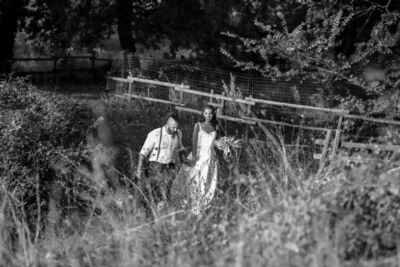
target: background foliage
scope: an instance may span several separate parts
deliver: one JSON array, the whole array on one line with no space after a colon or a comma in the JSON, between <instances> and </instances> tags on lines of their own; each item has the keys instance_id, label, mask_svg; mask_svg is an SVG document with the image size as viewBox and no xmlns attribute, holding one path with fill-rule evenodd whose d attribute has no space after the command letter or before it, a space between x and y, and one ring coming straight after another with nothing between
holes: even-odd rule
<instances>
[{"instance_id":1,"label":"background foliage","mask_svg":"<svg viewBox=\"0 0 400 267\"><path fill-rule=\"evenodd\" d=\"M73 181L74 176L65 175L71 166L70 161L75 162L87 161L89 154L86 144L86 132L94 121L90 109L80 104L65 100L40 92L26 81L22 79L9 78L4 87L0 91L0 109L6 114L0 117L0 174L0 180L5 189L12 193L30 224L37 218L38 208L46 211L50 195L54 196L61 194L71 197L71 184L79 184L79 181Z\"/></svg>"},{"instance_id":2,"label":"background foliage","mask_svg":"<svg viewBox=\"0 0 400 267\"><path fill-rule=\"evenodd\" d=\"M255 23L263 33L262 37L254 38L232 33L225 33L230 37L241 42L245 51L258 59L253 61L239 60L226 49L221 51L235 62L238 68L257 70L267 77L290 79L296 77L309 78L322 81L325 85L318 100L326 100L318 103L323 106L336 106L348 109L352 112L386 116L393 118L398 116L398 106L395 100L399 90L398 57L400 50L400 31L399 24L400 16L398 3L390 1L354 1L350 2L342 1L303 1L302 6L305 11L303 15L298 17L298 21L293 22L290 18L294 13L277 10L275 17L279 21L265 21L257 19Z\"/></svg>"}]
</instances>

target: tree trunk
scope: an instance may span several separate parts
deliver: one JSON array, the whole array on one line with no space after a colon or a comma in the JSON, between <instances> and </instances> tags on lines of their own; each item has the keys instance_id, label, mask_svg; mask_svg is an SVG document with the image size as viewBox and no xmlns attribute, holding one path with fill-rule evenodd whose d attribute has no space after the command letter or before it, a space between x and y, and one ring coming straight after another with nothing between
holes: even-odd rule
<instances>
[{"instance_id":1,"label":"tree trunk","mask_svg":"<svg viewBox=\"0 0 400 267\"><path fill-rule=\"evenodd\" d=\"M118 22L117 24L118 28L118 32L120 43L122 50L129 52L134 53L136 52L135 43L133 36L133 29L132 24L134 19L133 16L133 0L118 0L117 5L117 11L118 13L117 18Z\"/></svg>"},{"instance_id":2,"label":"tree trunk","mask_svg":"<svg viewBox=\"0 0 400 267\"><path fill-rule=\"evenodd\" d=\"M125 77L128 75L133 75L134 69L133 63L135 59L134 55L136 51L135 44L135 40L133 37L133 26L132 26L134 18L133 11L133 0L118 0L117 5L117 11L118 13L117 18L117 22L118 32L121 48L123 52L124 63L122 71L122 76Z\"/></svg>"},{"instance_id":3,"label":"tree trunk","mask_svg":"<svg viewBox=\"0 0 400 267\"><path fill-rule=\"evenodd\" d=\"M23 0L2 0L0 6L1 13L0 18L0 34L1 38L0 47L0 73L7 73L11 71L11 60L14 55L13 51L15 39L17 31L18 24L22 11L23 4Z\"/></svg>"}]
</instances>

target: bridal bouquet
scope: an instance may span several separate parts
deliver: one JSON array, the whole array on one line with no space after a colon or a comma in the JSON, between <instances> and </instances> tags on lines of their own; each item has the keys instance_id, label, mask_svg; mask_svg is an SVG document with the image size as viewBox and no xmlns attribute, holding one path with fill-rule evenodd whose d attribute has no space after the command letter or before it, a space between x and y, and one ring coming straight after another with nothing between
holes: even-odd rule
<instances>
[{"instance_id":1,"label":"bridal bouquet","mask_svg":"<svg viewBox=\"0 0 400 267\"><path fill-rule=\"evenodd\" d=\"M216 148L222 151L223 151L225 159L226 158L231 154L231 148L239 148L243 146L243 139L236 139L235 137L231 136L225 136L220 138L214 142Z\"/></svg>"},{"instance_id":2,"label":"bridal bouquet","mask_svg":"<svg viewBox=\"0 0 400 267\"><path fill-rule=\"evenodd\" d=\"M231 136L224 136L215 141L215 144L217 148L222 150L226 148L227 147L239 148L243 146L243 139L235 139L235 137Z\"/></svg>"}]
</instances>

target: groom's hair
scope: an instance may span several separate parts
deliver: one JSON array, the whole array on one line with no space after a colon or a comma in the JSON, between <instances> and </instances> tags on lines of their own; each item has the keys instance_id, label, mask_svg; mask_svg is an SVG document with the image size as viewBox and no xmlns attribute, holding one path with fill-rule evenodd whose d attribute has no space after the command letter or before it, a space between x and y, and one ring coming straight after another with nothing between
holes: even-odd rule
<instances>
[{"instance_id":1,"label":"groom's hair","mask_svg":"<svg viewBox=\"0 0 400 267\"><path fill-rule=\"evenodd\" d=\"M179 123L180 121L179 116L174 112L170 112L169 114L168 112L166 119L169 120L170 118L174 120Z\"/></svg>"}]
</instances>

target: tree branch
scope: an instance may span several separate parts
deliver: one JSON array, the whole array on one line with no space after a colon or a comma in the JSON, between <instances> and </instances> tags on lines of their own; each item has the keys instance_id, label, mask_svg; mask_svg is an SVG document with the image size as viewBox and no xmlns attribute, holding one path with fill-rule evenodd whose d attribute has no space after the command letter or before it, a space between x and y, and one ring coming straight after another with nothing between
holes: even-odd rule
<instances>
[{"instance_id":1,"label":"tree branch","mask_svg":"<svg viewBox=\"0 0 400 267\"><path fill-rule=\"evenodd\" d=\"M386 10L389 14L389 5L391 4L392 0L388 0L388 1L385 7Z\"/></svg>"}]
</instances>

